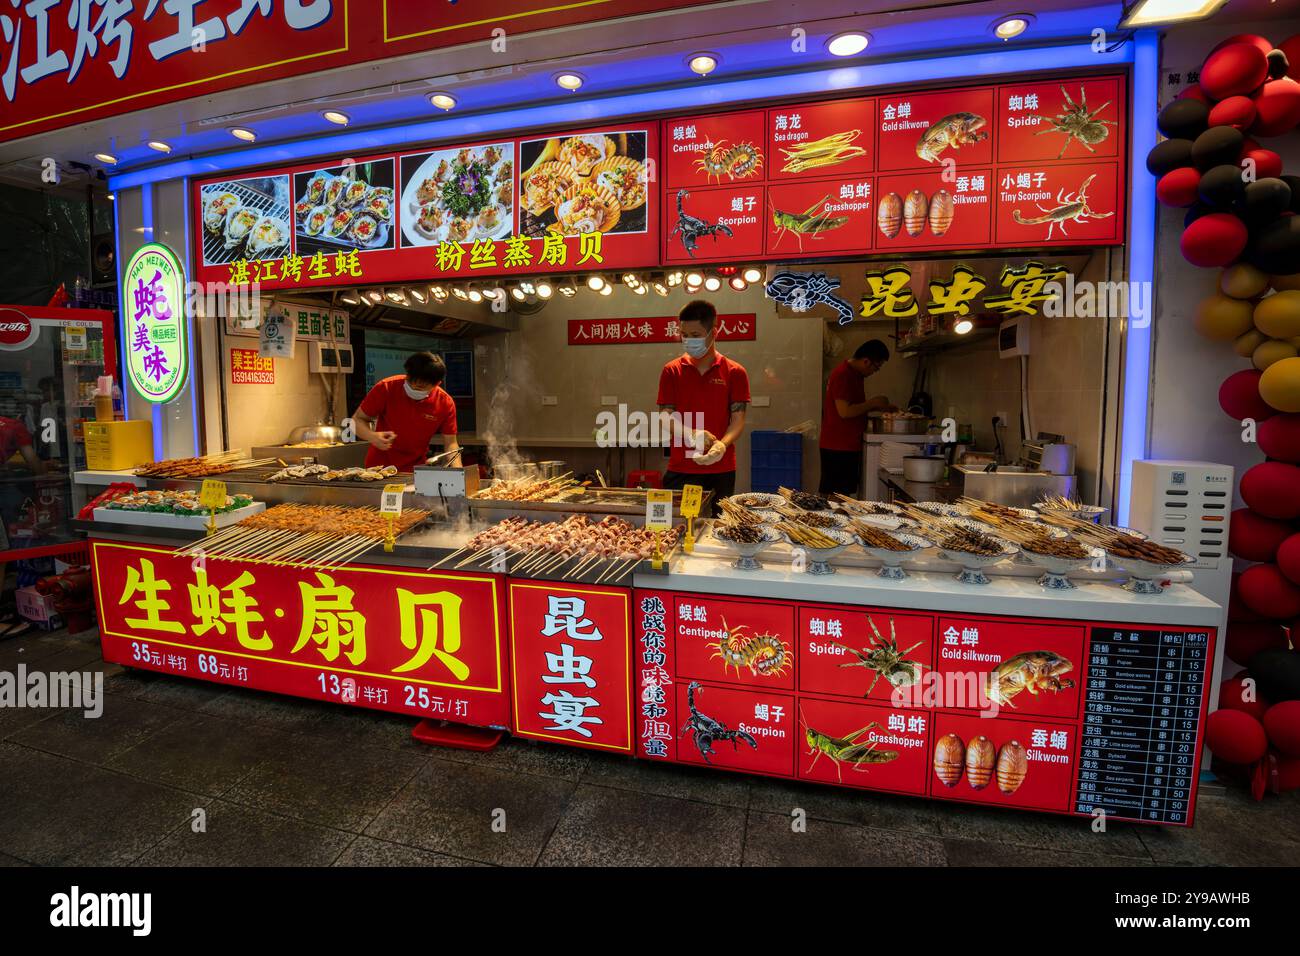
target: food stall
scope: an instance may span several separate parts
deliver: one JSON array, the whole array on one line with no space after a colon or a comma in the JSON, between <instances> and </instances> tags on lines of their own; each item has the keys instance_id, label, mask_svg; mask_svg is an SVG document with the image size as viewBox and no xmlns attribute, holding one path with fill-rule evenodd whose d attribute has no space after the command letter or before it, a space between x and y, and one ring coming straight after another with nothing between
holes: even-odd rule
<instances>
[{"instance_id":1,"label":"food stall","mask_svg":"<svg viewBox=\"0 0 1300 956\"><path fill-rule=\"evenodd\" d=\"M739 104L734 109L433 142L164 183L189 209L188 251L194 280L256 290L273 303L204 312L222 334L202 341L186 397L207 396L186 454L85 482L129 481L88 520L105 658L130 667L400 713L636 757L972 803L1190 826L1222 609L1191 587L1190 557L1102 519L1115 500L1117 427L1107 372L1119 359L1118 316L1086 329L1045 319L1050 284L1123 277L1129 223L1131 70L1113 55L1096 67ZM580 439L636 450L638 468L619 467L614 482L661 469L662 444L632 438L636 409L653 409L653 380L678 339L674 313L697 294L718 300L722 346L752 370L752 428L782 430L819 414L826 357L864 337L889 337L906 381L924 355L941 401L918 418L976 424L934 444L1009 445L1008 474L1072 477L1017 504L957 486L952 499L820 498L806 453L792 484L759 492L742 445L739 490L711 520L709 500L583 482L570 472L506 477L522 446L548 453ZM479 434L497 474L456 464L393 474L322 460L289 438L294 427L347 416L340 376L359 327L346 301L401 300L415 312L499 324L472 347ZM267 317L285 314L311 364L267 345ZM1079 362L1025 365L1025 344L1079 353ZM881 434L863 441L875 489L888 477ZM1031 381L1051 381L1051 399L1012 417ZM1049 445L1075 447L1068 475L1044 471ZM324 377L320 402L292 402L312 376ZM234 400L265 411L221 419ZM1006 322L1028 321L1002 346ZM999 348L1021 359L995 368ZM999 392L1008 373L1026 386Z\"/></svg>"}]
</instances>

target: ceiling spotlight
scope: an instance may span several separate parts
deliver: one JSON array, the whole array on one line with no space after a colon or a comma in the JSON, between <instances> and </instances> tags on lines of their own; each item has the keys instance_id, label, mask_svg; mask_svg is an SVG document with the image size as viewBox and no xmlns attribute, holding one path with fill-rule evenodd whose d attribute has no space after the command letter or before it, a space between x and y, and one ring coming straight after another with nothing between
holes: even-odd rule
<instances>
[{"instance_id":1,"label":"ceiling spotlight","mask_svg":"<svg viewBox=\"0 0 1300 956\"><path fill-rule=\"evenodd\" d=\"M542 280L537 283L535 287L535 291L539 298L545 300L550 298L553 293L553 288L549 282Z\"/></svg>"},{"instance_id":2,"label":"ceiling spotlight","mask_svg":"<svg viewBox=\"0 0 1300 956\"><path fill-rule=\"evenodd\" d=\"M594 291L601 291L607 284L604 278L598 274L592 274L587 281L587 286Z\"/></svg>"},{"instance_id":3,"label":"ceiling spotlight","mask_svg":"<svg viewBox=\"0 0 1300 956\"><path fill-rule=\"evenodd\" d=\"M430 293L434 299L440 302L444 301L449 296L447 291L443 286L435 285L430 287Z\"/></svg>"},{"instance_id":4,"label":"ceiling spotlight","mask_svg":"<svg viewBox=\"0 0 1300 956\"><path fill-rule=\"evenodd\" d=\"M665 296L669 295L669 288L665 281L658 279L654 279L651 284L656 293L661 296Z\"/></svg>"},{"instance_id":5,"label":"ceiling spotlight","mask_svg":"<svg viewBox=\"0 0 1300 956\"><path fill-rule=\"evenodd\" d=\"M419 289L413 288L409 290L409 295L422 305L426 303L428 299L428 295Z\"/></svg>"},{"instance_id":6,"label":"ceiling spotlight","mask_svg":"<svg viewBox=\"0 0 1300 956\"><path fill-rule=\"evenodd\" d=\"M386 293L386 297L392 302L396 304L406 304L406 299L402 290L388 290Z\"/></svg>"},{"instance_id":7,"label":"ceiling spotlight","mask_svg":"<svg viewBox=\"0 0 1300 956\"><path fill-rule=\"evenodd\" d=\"M1125 13L1121 19L1120 26L1126 28L1187 21L1206 18L1214 14L1227 0L1139 0L1135 3L1124 3Z\"/></svg>"},{"instance_id":8,"label":"ceiling spotlight","mask_svg":"<svg viewBox=\"0 0 1300 956\"><path fill-rule=\"evenodd\" d=\"M1002 18L995 22L992 29L995 36L1003 40L1008 40L1020 35L1028 28L1031 17L1026 14L1018 14Z\"/></svg>"},{"instance_id":9,"label":"ceiling spotlight","mask_svg":"<svg viewBox=\"0 0 1300 956\"><path fill-rule=\"evenodd\" d=\"M688 63L689 68L695 73L701 76L706 76L714 71L718 65L718 58L715 54L702 52L693 55L689 58Z\"/></svg>"},{"instance_id":10,"label":"ceiling spotlight","mask_svg":"<svg viewBox=\"0 0 1300 956\"><path fill-rule=\"evenodd\" d=\"M627 273L622 276L622 283L630 287L634 287L640 283L639 278L633 273Z\"/></svg>"},{"instance_id":11,"label":"ceiling spotlight","mask_svg":"<svg viewBox=\"0 0 1300 956\"><path fill-rule=\"evenodd\" d=\"M645 295L648 293L648 289L646 285L638 283L636 286L631 287L633 292L638 295Z\"/></svg>"},{"instance_id":12,"label":"ceiling spotlight","mask_svg":"<svg viewBox=\"0 0 1300 956\"><path fill-rule=\"evenodd\" d=\"M256 141L257 135L252 129L240 127L232 127L230 132L234 137L242 141L250 143Z\"/></svg>"},{"instance_id":13,"label":"ceiling spotlight","mask_svg":"<svg viewBox=\"0 0 1300 956\"><path fill-rule=\"evenodd\" d=\"M759 268L750 266L744 269L742 273L744 280L748 283L756 283L762 280L763 276L763 272Z\"/></svg>"},{"instance_id":14,"label":"ceiling spotlight","mask_svg":"<svg viewBox=\"0 0 1300 956\"><path fill-rule=\"evenodd\" d=\"M158 152L166 154L172 152L172 147L168 143L158 140L152 140L147 143L148 147Z\"/></svg>"},{"instance_id":15,"label":"ceiling spotlight","mask_svg":"<svg viewBox=\"0 0 1300 956\"><path fill-rule=\"evenodd\" d=\"M700 286L704 281L703 275L698 272L692 272L685 275L684 280L688 286Z\"/></svg>"},{"instance_id":16,"label":"ceiling spotlight","mask_svg":"<svg viewBox=\"0 0 1300 956\"><path fill-rule=\"evenodd\" d=\"M376 290L373 290L364 294L372 304L377 304L381 302L383 297L380 291Z\"/></svg>"},{"instance_id":17,"label":"ceiling spotlight","mask_svg":"<svg viewBox=\"0 0 1300 956\"><path fill-rule=\"evenodd\" d=\"M527 298L527 294L520 285L516 285L511 291L511 296L517 301L523 302Z\"/></svg>"},{"instance_id":18,"label":"ceiling spotlight","mask_svg":"<svg viewBox=\"0 0 1300 956\"><path fill-rule=\"evenodd\" d=\"M429 102L435 107L444 111L449 111L457 105L457 101L455 97L448 93L444 92L436 92L429 95Z\"/></svg>"},{"instance_id":19,"label":"ceiling spotlight","mask_svg":"<svg viewBox=\"0 0 1300 956\"><path fill-rule=\"evenodd\" d=\"M674 271L667 274L666 279L666 283L670 288L679 285L683 282L683 273L680 271Z\"/></svg>"},{"instance_id":20,"label":"ceiling spotlight","mask_svg":"<svg viewBox=\"0 0 1300 956\"><path fill-rule=\"evenodd\" d=\"M574 297L577 293L576 281L571 278L558 286L559 292L566 297Z\"/></svg>"},{"instance_id":21,"label":"ceiling spotlight","mask_svg":"<svg viewBox=\"0 0 1300 956\"><path fill-rule=\"evenodd\" d=\"M970 318L961 318L954 323L953 330L957 335L965 335L972 331L974 324Z\"/></svg>"},{"instance_id":22,"label":"ceiling spotlight","mask_svg":"<svg viewBox=\"0 0 1300 956\"><path fill-rule=\"evenodd\" d=\"M734 291L743 291L747 289L748 284L742 275L736 275L729 280L729 284Z\"/></svg>"},{"instance_id":23,"label":"ceiling spotlight","mask_svg":"<svg viewBox=\"0 0 1300 956\"><path fill-rule=\"evenodd\" d=\"M483 294L477 289L471 288L468 293L468 300L474 303L479 303L483 301Z\"/></svg>"},{"instance_id":24,"label":"ceiling spotlight","mask_svg":"<svg viewBox=\"0 0 1300 956\"><path fill-rule=\"evenodd\" d=\"M718 291L721 286L721 279L715 275L709 275L704 282L704 286L707 291L714 292Z\"/></svg>"},{"instance_id":25,"label":"ceiling spotlight","mask_svg":"<svg viewBox=\"0 0 1300 956\"><path fill-rule=\"evenodd\" d=\"M350 117L345 113L335 110L324 110L321 114L327 121L335 125L346 126L350 123Z\"/></svg>"},{"instance_id":26,"label":"ceiling spotlight","mask_svg":"<svg viewBox=\"0 0 1300 956\"><path fill-rule=\"evenodd\" d=\"M93 158L106 165L116 165L118 161L114 155L104 152L98 152L93 154Z\"/></svg>"},{"instance_id":27,"label":"ceiling spotlight","mask_svg":"<svg viewBox=\"0 0 1300 956\"><path fill-rule=\"evenodd\" d=\"M525 294L531 294L535 293L536 289L535 285L530 280L521 280L519 283L519 288L521 288Z\"/></svg>"},{"instance_id":28,"label":"ceiling spotlight","mask_svg":"<svg viewBox=\"0 0 1300 956\"><path fill-rule=\"evenodd\" d=\"M112 193L108 193L106 198L110 201L115 201L115 194Z\"/></svg>"},{"instance_id":29,"label":"ceiling spotlight","mask_svg":"<svg viewBox=\"0 0 1300 956\"><path fill-rule=\"evenodd\" d=\"M452 294L457 298L463 301L468 299L468 295L465 289L458 287L453 287Z\"/></svg>"},{"instance_id":30,"label":"ceiling spotlight","mask_svg":"<svg viewBox=\"0 0 1300 956\"><path fill-rule=\"evenodd\" d=\"M855 56L867 48L870 38L868 34L861 32L853 31L835 35L826 44L828 52L835 56L842 57Z\"/></svg>"},{"instance_id":31,"label":"ceiling spotlight","mask_svg":"<svg viewBox=\"0 0 1300 956\"><path fill-rule=\"evenodd\" d=\"M612 295L613 288L610 284L606 284L601 287L600 292L601 296L607 296Z\"/></svg>"},{"instance_id":32,"label":"ceiling spotlight","mask_svg":"<svg viewBox=\"0 0 1300 956\"><path fill-rule=\"evenodd\" d=\"M349 305L358 305L360 301L356 293L352 292L345 292L340 295L340 301Z\"/></svg>"},{"instance_id":33,"label":"ceiling spotlight","mask_svg":"<svg viewBox=\"0 0 1300 956\"><path fill-rule=\"evenodd\" d=\"M585 79L582 75L575 72L563 72L555 75L554 80L561 88L572 92L577 90L584 84Z\"/></svg>"}]
</instances>

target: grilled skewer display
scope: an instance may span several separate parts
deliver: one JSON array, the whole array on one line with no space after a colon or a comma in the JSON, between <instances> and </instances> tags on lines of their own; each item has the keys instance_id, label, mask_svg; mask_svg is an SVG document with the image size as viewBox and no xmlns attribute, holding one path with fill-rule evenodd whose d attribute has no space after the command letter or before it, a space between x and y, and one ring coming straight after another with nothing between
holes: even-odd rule
<instances>
[{"instance_id":1,"label":"grilled skewer display","mask_svg":"<svg viewBox=\"0 0 1300 956\"><path fill-rule=\"evenodd\" d=\"M134 475L146 477L182 478L192 479L207 477L243 468L270 464L276 460L271 458L259 459L249 459L238 450L214 455L177 459L168 459L139 467L134 470Z\"/></svg>"},{"instance_id":2,"label":"grilled skewer display","mask_svg":"<svg viewBox=\"0 0 1300 956\"><path fill-rule=\"evenodd\" d=\"M915 550L913 548L884 529L855 520L848 525L848 530L857 536L867 547L900 552Z\"/></svg>"},{"instance_id":3,"label":"grilled skewer display","mask_svg":"<svg viewBox=\"0 0 1300 956\"><path fill-rule=\"evenodd\" d=\"M795 506L806 511L823 511L830 509L830 501L823 495L781 487L777 491Z\"/></svg>"},{"instance_id":4,"label":"grilled skewer display","mask_svg":"<svg viewBox=\"0 0 1300 956\"><path fill-rule=\"evenodd\" d=\"M545 501L571 489L579 486L579 482L566 475L546 479L525 477L505 480L499 478L492 485L477 492L470 497L477 499L525 501Z\"/></svg>"}]
</instances>

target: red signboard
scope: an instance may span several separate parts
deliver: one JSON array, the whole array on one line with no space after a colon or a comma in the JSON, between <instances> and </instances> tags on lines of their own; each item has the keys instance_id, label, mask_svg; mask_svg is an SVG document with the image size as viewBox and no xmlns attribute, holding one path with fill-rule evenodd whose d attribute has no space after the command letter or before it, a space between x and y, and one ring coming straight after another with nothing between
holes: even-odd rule
<instances>
[{"instance_id":1,"label":"red signboard","mask_svg":"<svg viewBox=\"0 0 1300 956\"><path fill-rule=\"evenodd\" d=\"M767 140L771 149L771 167L768 172L768 179L820 177L829 174L847 177L858 176L874 170L874 130L876 101L872 99L849 99L771 110L767 114Z\"/></svg>"},{"instance_id":2,"label":"red signboard","mask_svg":"<svg viewBox=\"0 0 1300 956\"><path fill-rule=\"evenodd\" d=\"M681 338L677 316L658 316L621 319L568 319L568 345L608 345L662 343L679 343ZM753 341L756 336L756 315L752 313L726 313L718 315L715 327L718 341Z\"/></svg>"},{"instance_id":3,"label":"red signboard","mask_svg":"<svg viewBox=\"0 0 1300 956\"><path fill-rule=\"evenodd\" d=\"M938 707L999 712L1006 714L1077 718L1081 694L1084 636L1084 628L1005 621L939 617L936 669L941 680Z\"/></svg>"},{"instance_id":4,"label":"red signboard","mask_svg":"<svg viewBox=\"0 0 1300 956\"><path fill-rule=\"evenodd\" d=\"M872 177L859 176L846 179L827 179L775 184L768 188L770 216L767 228L767 258L793 258L866 252L871 248L875 210Z\"/></svg>"},{"instance_id":5,"label":"red signboard","mask_svg":"<svg viewBox=\"0 0 1300 956\"><path fill-rule=\"evenodd\" d=\"M843 607L803 606L799 613L798 653L799 689L804 692L889 701L897 684L904 686L918 681L934 670L934 618L930 616ZM892 667L884 667L897 649L898 658ZM914 706L910 699L896 706Z\"/></svg>"},{"instance_id":6,"label":"red signboard","mask_svg":"<svg viewBox=\"0 0 1300 956\"><path fill-rule=\"evenodd\" d=\"M884 707L800 697L799 710L802 749L797 774L802 779L921 795L926 792L931 716L927 713Z\"/></svg>"},{"instance_id":7,"label":"red signboard","mask_svg":"<svg viewBox=\"0 0 1300 956\"><path fill-rule=\"evenodd\" d=\"M202 180L195 183L196 277L201 281L259 285L263 290L419 280L426 281L643 267L658 258L659 191L650 187L650 169L659 153L658 122L573 131L520 140L506 138L407 153L329 160L253 174Z\"/></svg>"},{"instance_id":8,"label":"red signboard","mask_svg":"<svg viewBox=\"0 0 1300 956\"><path fill-rule=\"evenodd\" d=\"M494 27L518 34L632 15L699 5L685 0L586 0L560 5L539 0L494 0L489 13L477 4L416 3L393 0L296 0L284 3L214 0L203 2L80 2L48 0L38 3L11 2L0 13L0 141L243 86L487 39Z\"/></svg>"},{"instance_id":9,"label":"red signboard","mask_svg":"<svg viewBox=\"0 0 1300 956\"><path fill-rule=\"evenodd\" d=\"M231 379L232 384L274 384L275 380L274 358L262 358L256 349L245 349L231 348L230 353Z\"/></svg>"},{"instance_id":10,"label":"red signboard","mask_svg":"<svg viewBox=\"0 0 1300 956\"><path fill-rule=\"evenodd\" d=\"M937 169L949 160L959 168L989 165L994 156L992 135L995 127L993 104L994 90L984 87L918 93L902 92L881 95L878 99L878 170Z\"/></svg>"},{"instance_id":11,"label":"red signboard","mask_svg":"<svg viewBox=\"0 0 1300 956\"><path fill-rule=\"evenodd\" d=\"M696 117L671 122L665 126L663 170L664 183L668 188L728 185L742 186L763 181L767 159L764 147L765 131L765 113L761 110Z\"/></svg>"},{"instance_id":12,"label":"red signboard","mask_svg":"<svg viewBox=\"0 0 1300 956\"><path fill-rule=\"evenodd\" d=\"M482 726L509 724L503 622L503 590L500 576L354 567L327 570L284 564L274 566L221 559L197 560L160 548L94 541L92 561L105 660L193 678Z\"/></svg>"},{"instance_id":13,"label":"red signboard","mask_svg":"<svg viewBox=\"0 0 1300 956\"><path fill-rule=\"evenodd\" d=\"M671 225L665 239L664 261L668 263L687 264L697 258L705 261L754 260L763 256L765 230L769 217L764 207L764 190L762 185L737 183L713 188L678 188L667 195L665 200ZM680 224L683 217L692 217L709 225L707 233Z\"/></svg>"},{"instance_id":14,"label":"red signboard","mask_svg":"<svg viewBox=\"0 0 1300 956\"><path fill-rule=\"evenodd\" d=\"M673 640L677 672L684 677L790 690L794 688L794 649L795 613L792 605L679 594L675 596Z\"/></svg>"},{"instance_id":15,"label":"red signboard","mask_svg":"<svg viewBox=\"0 0 1300 956\"><path fill-rule=\"evenodd\" d=\"M933 797L1059 812L1068 811L1072 802L1079 731L1077 725L1038 720L938 714L934 716L934 772L929 775L930 793Z\"/></svg>"},{"instance_id":16,"label":"red signboard","mask_svg":"<svg viewBox=\"0 0 1300 956\"><path fill-rule=\"evenodd\" d=\"M623 752L632 751L631 636L631 597L628 589L581 587L511 580L509 590L515 734L553 742Z\"/></svg>"}]
</instances>

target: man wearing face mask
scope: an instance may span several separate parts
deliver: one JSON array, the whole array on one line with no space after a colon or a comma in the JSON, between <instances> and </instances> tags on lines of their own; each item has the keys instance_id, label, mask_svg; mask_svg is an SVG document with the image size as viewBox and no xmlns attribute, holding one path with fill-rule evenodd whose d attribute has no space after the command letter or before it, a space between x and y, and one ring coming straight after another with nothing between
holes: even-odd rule
<instances>
[{"instance_id":1,"label":"man wearing face mask","mask_svg":"<svg viewBox=\"0 0 1300 956\"><path fill-rule=\"evenodd\" d=\"M439 386L445 376L445 364L440 357L428 351L412 354L404 363L405 375L390 376L377 383L363 400L353 416L357 438L370 443L365 462L366 467L392 465L404 472L428 460L430 441L436 435L444 436L446 452L458 448L456 411L453 399Z\"/></svg>"},{"instance_id":2,"label":"man wearing face mask","mask_svg":"<svg viewBox=\"0 0 1300 956\"><path fill-rule=\"evenodd\" d=\"M676 489L694 483L714 492L714 502L735 492L736 463L735 443L743 431L750 390L745 368L716 351L716 309L706 301L698 300L688 303L679 314L678 322L685 354L667 363L661 373L657 402L661 410L679 415L689 427L682 429L681 440L673 441L663 486Z\"/></svg>"}]
</instances>

